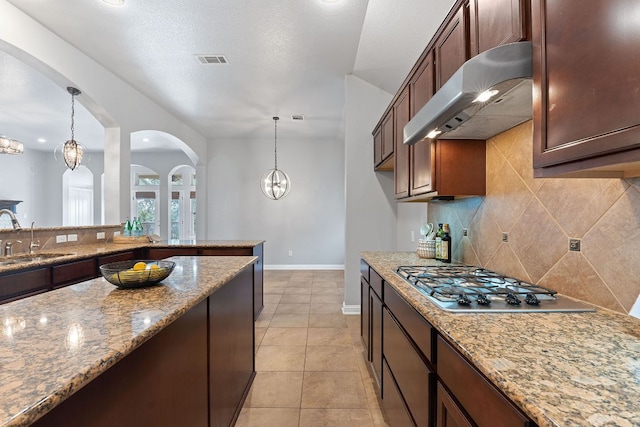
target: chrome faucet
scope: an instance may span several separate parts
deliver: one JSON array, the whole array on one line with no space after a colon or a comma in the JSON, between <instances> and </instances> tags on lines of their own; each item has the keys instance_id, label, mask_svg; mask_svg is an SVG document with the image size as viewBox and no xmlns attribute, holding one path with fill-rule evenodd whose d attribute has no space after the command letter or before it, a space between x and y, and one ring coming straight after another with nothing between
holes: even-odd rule
<instances>
[{"instance_id":1,"label":"chrome faucet","mask_svg":"<svg viewBox=\"0 0 640 427\"><path fill-rule=\"evenodd\" d=\"M33 221L31 225L30 233L29 254L34 256L35 252L34 248L39 248L40 246L40 242L39 238L35 243L34 240L34 236L33 231L35 223L35 221Z\"/></svg>"},{"instance_id":2,"label":"chrome faucet","mask_svg":"<svg viewBox=\"0 0 640 427\"><path fill-rule=\"evenodd\" d=\"M0 217L4 214L6 214L10 216L14 232L15 231L21 231L22 229L15 215L11 210L7 209L1 209L0 212Z\"/></svg>"}]
</instances>

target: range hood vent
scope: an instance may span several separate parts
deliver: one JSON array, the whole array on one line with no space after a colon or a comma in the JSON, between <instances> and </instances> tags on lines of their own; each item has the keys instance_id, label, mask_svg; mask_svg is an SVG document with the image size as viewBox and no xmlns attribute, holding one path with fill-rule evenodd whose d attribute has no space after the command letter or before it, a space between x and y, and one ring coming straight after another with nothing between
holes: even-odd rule
<instances>
[{"instance_id":1,"label":"range hood vent","mask_svg":"<svg viewBox=\"0 0 640 427\"><path fill-rule=\"evenodd\" d=\"M530 42L518 42L497 47L486 51L472 58L465 63L409 122L404 129L404 143L412 145L426 138L467 139L487 139L528 120L532 118L532 46ZM494 94L491 98L483 102L476 100L481 93Z\"/></svg>"}]
</instances>

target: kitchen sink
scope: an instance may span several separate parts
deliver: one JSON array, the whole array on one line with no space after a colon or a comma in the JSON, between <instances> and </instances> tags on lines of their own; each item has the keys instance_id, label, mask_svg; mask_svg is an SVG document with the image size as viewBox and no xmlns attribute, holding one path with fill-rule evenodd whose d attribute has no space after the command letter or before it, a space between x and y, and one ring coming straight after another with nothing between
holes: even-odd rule
<instances>
[{"instance_id":1,"label":"kitchen sink","mask_svg":"<svg viewBox=\"0 0 640 427\"><path fill-rule=\"evenodd\" d=\"M35 254L22 254L6 257L0 257L0 266L19 264L23 264L57 258L67 256L72 254L64 253L37 253Z\"/></svg>"}]
</instances>

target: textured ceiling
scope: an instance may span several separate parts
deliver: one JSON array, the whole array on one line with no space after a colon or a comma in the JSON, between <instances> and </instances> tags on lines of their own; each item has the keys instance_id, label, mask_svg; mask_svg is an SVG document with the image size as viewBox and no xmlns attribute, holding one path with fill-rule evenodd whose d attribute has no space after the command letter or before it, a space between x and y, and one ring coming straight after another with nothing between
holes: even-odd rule
<instances>
[{"instance_id":1,"label":"textured ceiling","mask_svg":"<svg viewBox=\"0 0 640 427\"><path fill-rule=\"evenodd\" d=\"M326 3L320 0L279 0L268 2L253 0L185 0L127 1L124 7L111 7L99 0L66 0L63 6L56 0L8 0L15 6L111 71L142 93L209 139L271 137L273 133L271 116L282 116L278 131L283 138L335 138L339 136L344 109L344 75L352 73L391 93L395 92L454 0L405 0L400 8L394 0L342 0L336 3ZM0 132L21 139L29 147L38 136L54 142L36 144L34 148L47 150L69 138L70 94L45 77L4 53L0 53ZM98 122L76 103L76 136L91 149L100 149L102 130ZM202 65L195 59L197 54L224 54L230 62L226 65ZM171 147L152 134L149 147ZM292 122L291 114L305 114L305 122ZM141 133L134 138L133 149L142 149Z\"/></svg>"}]
</instances>

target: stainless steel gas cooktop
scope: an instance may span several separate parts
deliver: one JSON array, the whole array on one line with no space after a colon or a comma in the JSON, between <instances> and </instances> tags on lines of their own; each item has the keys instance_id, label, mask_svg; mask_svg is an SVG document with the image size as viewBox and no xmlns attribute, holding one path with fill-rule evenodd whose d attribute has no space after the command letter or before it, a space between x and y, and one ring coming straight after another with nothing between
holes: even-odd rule
<instances>
[{"instance_id":1,"label":"stainless steel gas cooktop","mask_svg":"<svg viewBox=\"0 0 640 427\"><path fill-rule=\"evenodd\" d=\"M585 303L563 296L557 295L557 291L541 286L532 284L482 268L460 265L462 266L399 266L396 271L397 274L441 308L448 311L464 312L573 312L596 311L593 307Z\"/></svg>"}]
</instances>

